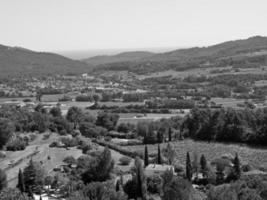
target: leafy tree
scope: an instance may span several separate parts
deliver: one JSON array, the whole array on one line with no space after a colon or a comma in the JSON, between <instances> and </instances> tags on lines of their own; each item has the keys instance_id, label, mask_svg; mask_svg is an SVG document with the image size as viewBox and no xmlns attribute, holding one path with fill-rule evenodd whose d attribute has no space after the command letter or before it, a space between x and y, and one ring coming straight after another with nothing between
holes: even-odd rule
<instances>
[{"instance_id":1,"label":"leafy tree","mask_svg":"<svg viewBox=\"0 0 267 200\"><path fill-rule=\"evenodd\" d=\"M52 109L51 107L50 114L54 117L61 117L62 115L61 109L58 107L53 107Z\"/></svg>"},{"instance_id":2,"label":"leafy tree","mask_svg":"<svg viewBox=\"0 0 267 200\"><path fill-rule=\"evenodd\" d=\"M39 191L40 187L42 187L44 183L44 171L40 164L36 162L35 162L31 159L29 163L25 168L23 172L25 187L25 192L28 192L26 193L31 194L32 192Z\"/></svg>"},{"instance_id":3,"label":"leafy tree","mask_svg":"<svg viewBox=\"0 0 267 200\"><path fill-rule=\"evenodd\" d=\"M0 200L32 200L32 198L31 198L26 194L21 193L17 188L7 188L3 190L2 190L0 194Z\"/></svg>"},{"instance_id":4,"label":"leafy tree","mask_svg":"<svg viewBox=\"0 0 267 200\"><path fill-rule=\"evenodd\" d=\"M90 183L94 181L98 181L101 182L106 181L109 177L110 179L110 174L113 169L114 165L114 162L111 156L111 154L110 150L106 147L105 147L104 151L98 156L91 161L89 165L87 170L82 174L82 179L85 184Z\"/></svg>"},{"instance_id":5,"label":"leafy tree","mask_svg":"<svg viewBox=\"0 0 267 200\"><path fill-rule=\"evenodd\" d=\"M66 118L69 121L73 123L74 123L74 128L77 128L78 124L81 122L83 115L82 110L80 108L73 106L74 107L70 107L67 113Z\"/></svg>"},{"instance_id":6,"label":"leafy tree","mask_svg":"<svg viewBox=\"0 0 267 200\"><path fill-rule=\"evenodd\" d=\"M168 143L166 148L164 149L163 154L165 158L166 156L169 165L172 165L174 161L176 155L175 150L172 145L171 143Z\"/></svg>"},{"instance_id":7,"label":"leafy tree","mask_svg":"<svg viewBox=\"0 0 267 200\"><path fill-rule=\"evenodd\" d=\"M166 200L189 200L191 196L192 190L192 186L189 181L178 177L174 176L172 171L171 170L167 170L163 175L162 177L163 181L162 187L163 193L163 199Z\"/></svg>"},{"instance_id":8,"label":"leafy tree","mask_svg":"<svg viewBox=\"0 0 267 200\"><path fill-rule=\"evenodd\" d=\"M1 148L7 143L10 138L12 134L15 130L14 124L9 120L4 118L0 118L0 148Z\"/></svg>"},{"instance_id":9,"label":"leafy tree","mask_svg":"<svg viewBox=\"0 0 267 200\"><path fill-rule=\"evenodd\" d=\"M0 191L7 187L7 178L6 173L2 170L0 168Z\"/></svg>"},{"instance_id":10,"label":"leafy tree","mask_svg":"<svg viewBox=\"0 0 267 200\"><path fill-rule=\"evenodd\" d=\"M38 112L34 112L32 113L31 130L34 131L44 132L48 129L49 125L48 116L45 114Z\"/></svg>"},{"instance_id":11,"label":"leafy tree","mask_svg":"<svg viewBox=\"0 0 267 200\"><path fill-rule=\"evenodd\" d=\"M23 193L25 192L25 189L24 176L21 170L22 169L19 169L18 180L17 188Z\"/></svg>"},{"instance_id":12,"label":"leafy tree","mask_svg":"<svg viewBox=\"0 0 267 200\"><path fill-rule=\"evenodd\" d=\"M124 192L128 195L128 199L137 199L139 197L137 193L137 184L136 180L132 179L133 180L128 180L123 187Z\"/></svg>"},{"instance_id":13,"label":"leafy tree","mask_svg":"<svg viewBox=\"0 0 267 200\"><path fill-rule=\"evenodd\" d=\"M96 121L96 125L101 126L109 130L109 131L111 130L115 130L115 128L119 119L119 115L111 113L103 112L101 113L99 113L99 114Z\"/></svg>"},{"instance_id":14,"label":"leafy tree","mask_svg":"<svg viewBox=\"0 0 267 200\"><path fill-rule=\"evenodd\" d=\"M68 199L69 200L125 200L127 199L126 195L125 195L119 191L116 191L114 187L114 186L107 182L92 182L77 192L73 193Z\"/></svg>"},{"instance_id":15,"label":"leafy tree","mask_svg":"<svg viewBox=\"0 0 267 200\"><path fill-rule=\"evenodd\" d=\"M190 156L189 152L187 152L186 159L186 177L190 182L192 179L192 168Z\"/></svg>"}]
</instances>

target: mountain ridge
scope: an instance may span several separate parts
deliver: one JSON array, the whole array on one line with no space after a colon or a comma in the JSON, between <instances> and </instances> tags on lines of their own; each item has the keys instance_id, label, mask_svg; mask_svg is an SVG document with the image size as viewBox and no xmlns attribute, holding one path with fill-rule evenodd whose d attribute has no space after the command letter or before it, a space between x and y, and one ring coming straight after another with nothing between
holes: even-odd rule
<instances>
[{"instance_id":1,"label":"mountain ridge","mask_svg":"<svg viewBox=\"0 0 267 200\"><path fill-rule=\"evenodd\" d=\"M70 59L58 54L47 52L40 52L34 51L20 47L13 47L2 45L0 45L0 73L2 77L8 75L12 76L31 75L43 75L66 74L77 74L90 71L91 67L87 64L81 61L74 60Z\"/></svg>"}]
</instances>

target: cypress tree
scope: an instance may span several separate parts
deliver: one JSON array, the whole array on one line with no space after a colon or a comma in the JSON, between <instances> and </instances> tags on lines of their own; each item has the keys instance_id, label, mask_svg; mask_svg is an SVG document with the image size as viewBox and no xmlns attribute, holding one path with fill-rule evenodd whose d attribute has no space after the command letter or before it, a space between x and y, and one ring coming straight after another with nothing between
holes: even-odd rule
<instances>
[{"instance_id":1,"label":"cypress tree","mask_svg":"<svg viewBox=\"0 0 267 200\"><path fill-rule=\"evenodd\" d=\"M145 167L149 165L149 161L148 152L147 146L145 146L145 150L144 155L145 153L144 158L144 163Z\"/></svg>"},{"instance_id":2,"label":"cypress tree","mask_svg":"<svg viewBox=\"0 0 267 200\"><path fill-rule=\"evenodd\" d=\"M25 189L24 176L21 170L22 169L19 169L18 178L18 182L17 187L23 194L25 191Z\"/></svg>"},{"instance_id":3,"label":"cypress tree","mask_svg":"<svg viewBox=\"0 0 267 200\"><path fill-rule=\"evenodd\" d=\"M192 178L192 168L190 156L189 152L187 152L186 161L186 177L190 182Z\"/></svg>"},{"instance_id":4,"label":"cypress tree","mask_svg":"<svg viewBox=\"0 0 267 200\"><path fill-rule=\"evenodd\" d=\"M239 179L241 175L241 170L239 157L237 153L236 154L236 155L233 162L234 166L233 166L236 180L237 179Z\"/></svg>"},{"instance_id":5,"label":"cypress tree","mask_svg":"<svg viewBox=\"0 0 267 200\"><path fill-rule=\"evenodd\" d=\"M7 177L6 173L2 170L0 168L0 190L1 190L7 187L8 183L7 185Z\"/></svg>"},{"instance_id":6,"label":"cypress tree","mask_svg":"<svg viewBox=\"0 0 267 200\"><path fill-rule=\"evenodd\" d=\"M120 189L120 185L119 180L117 180L116 185L116 191L117 193Z\"/></svg>"},{"instance_id":7,"label":"cypress tree","mask_svg":"<svg viewBox=\"0 0 267 200\"><path fill-rule=\"evenodd\" d=\"M158 164L162 164L161 152L160 145L159 143L158 145Z\"/></svg>"},{"instance_id":8,"label":"cypress tree","mask_svg":"<svg viewBox=\"0 0 267 200\"><path fill-rule=\"evenodd\" d=\"M146 187L146 180L144 172L142 163L140 159L140 158L137 157L135 160L136 179L137 191L136 190L137 194L137 197L141 197L142 200L145 200L146 198L146 192L147 194Z\"/></svg>"},{"instance_id":9,"label":"cypress tree","mask_svg":"<svg viewBox=\"0 0 267 200\"><path fill-rule=\"evenodd\" d=\"M202 153L201 159L200 157L200 161L201 171L204 177L206 177L207 173L207 162L205 157Z\"/></svg>"},{"instance_id":10,"label":"cypress tree","mask_svg":"<svg viewBox=\"0 0 267 200\"><path fill-rule=\"evenodd\" d=\"M172 131L170 126L169 129L168 134L169 138L169 142L172 141Z\"/></svg>"}]
</instances>

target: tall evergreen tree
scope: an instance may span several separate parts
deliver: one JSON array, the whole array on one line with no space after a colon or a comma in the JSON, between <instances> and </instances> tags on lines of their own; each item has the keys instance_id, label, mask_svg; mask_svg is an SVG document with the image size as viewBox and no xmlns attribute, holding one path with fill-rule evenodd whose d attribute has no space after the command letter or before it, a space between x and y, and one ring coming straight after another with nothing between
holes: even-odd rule
<instances>
[{"instance_id":1,"label":"tall evergreen tree","mask_svg":"<svg viewBox=\"0 0 267 200\"><path fill-rule=\"evenodd\" d=\"M35 192L36 190L40 190L44 183L44 170L40 164L41 163L35 162L31 159L28 165L29 166L26 166L23 172L25 187L25 192L29 194Z\"/></svg>"},{"instance_id":2,"label":"tall evergreen tree","mask_svg":"<svg viewBox=\"0 0 267 200\"><path fill-rule=\"evenodd\" d=\"M116 185L116 191L117 193L120 189L120 185L119 180L117 180Z\"/></svg>"},{"instance_id":3,"label":"tall evergreen tree","mask_svg":"<svg viewBox=\"0 0 267 200\"><path fill-rule=\"evenodd\" d=\"M187 152L186 161L186 177L190 182L192 178L192 166L189 152Z\"/></svg>"},{"instance_id":4,"label":"tall evergreen tree","mask_svg":"<svg viewBox=\"0 0 267 200\"><path fill-rule=\"evenodd\" d=\"M160 144L158 144L158 164L162 164L162 160L161 153Z\"/></svg>"},{"instance_id":5,"label":"tall evergreen tree","mask_svg":"<svg viewBox=\"0 0 267 200\"><path fill-rule=\"evenodd\" d=\"M0 191L7 187L7 178L6 173L2 170L0 168Z\"/></svg>"},{"instance_id":6,"label":"tall evergreen tree","mask_svg":"<svg viewBox=\"0 0 267 200\"><path fill-rule=\"evenodd\" d=\"M137 177L135 177L137 185L137 192L139 198L140 196L142 200L145 200L146 198L146 180L144 172L142 163L140 159L140 158L137 157L135 160L135 176Z\"/></svg>"},{"instance_id":7,"label":"tall evergreen tree","mask_svg":"<svg viewBox=\"0 0 267 200\"><path fill-rule=\"evenodd\" d=\"M149 162L148 151L147 146L145 146L144 159L144 164L146 168L149 164Z\"/></svg>"},{"instance_id":8,"label":"tall evergreen tree","mask_svg":"<svg viewBox=\"0 0 267 200\"><path fill-rule=\"evenodd\" d=\"M233 162L234 166L233 165L235 177L237 179L239 179L241 175L241 173L240 160L238 155L237 152Z\"/></svg>"},{"instance_id":9,"label":"tall evergreen tree","mask_svg":"<svg viewBox=\"0 0 267 200\"><path fill-rule=\"evenodd\" d=\"M22 169L19 169L18 178L18 182L17 187L23 194L25 191L25 187L24 176L21 170Z\"/></svg>"},{"instance_id":10,"label":"tall evergreen tree","mask_svg":"<svg viewBox=\"0 0 267 200\"><path fill-rule=\"evenodd\" d=\"M168 134L169 138L169 142L172 141L172 131L171 127L169 127Z\"/></svg>"},{"instance_id":11,"label":"tall evergreen tree","mask_svg":"<svg viewBox=\"0 0 267 200\"><path fill-rule=\"evenodd\" d=\"M207 175L207 162L205 157L202 153L202 155L200 159L200 163L201 171L204 177L208 176Z\"/></svg>"}]
</instances>

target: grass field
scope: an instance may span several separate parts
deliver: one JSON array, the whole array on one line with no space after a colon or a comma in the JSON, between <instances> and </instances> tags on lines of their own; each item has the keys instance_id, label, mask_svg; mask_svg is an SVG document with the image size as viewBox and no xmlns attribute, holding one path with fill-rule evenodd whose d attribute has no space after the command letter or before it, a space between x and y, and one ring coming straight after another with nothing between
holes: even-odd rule
<instances>
[{"instance_id":1,"label":"grass field","mask_svg":"<svg viewBox=\"0 0 267 200\"><path fill-rule=\"evenodd\" d=\"M39 162L42 161L44 169L48 174L52 172L53 168L57 167L63 164L63 159L68 155L73 156L75 159L82 155L82 151L75 148L70 148L68 151L64 148L50 148L49 145L52 141L55 141L58 137L57 135L53 134L50 138L46 140L42 140L42 135L39 135L35 141L34 141L22 151L11 152L7 152L7 157L3 159L0 159L0 168L6 171L7 177L9 187L15 187L17 182L17 177L19 169L25 168L29 162L31 158L35 161ZM9 167L11 163L19 163L12 167ZM48 156L51 156L49 161Z\"/></svg>"},{"instance_id":2,"label":"grass field","mask_svg":"<svg viewBox=\"0 0 267 200\"><path fill-rule=\"evenodd\" d=\"M118 115L120 115L119 124L122 123L126 123L137 124L138 122L145 121L153 121L158 120L164 118L169 118L179 115L177 114L163 114L153 113L149 113L144 116L143 114L133 113L122 113ZM141 117L136 117L136 116L140 116Z\"/></svg>"},{"instance_id":3,"label":"grass field","mask_svg":"<svg viewBox=\"0 0 267 200\"><path fill-rule=\"evenodd\" d=\"M232 144L214 143L202 142L190 140L185 140L179 141L172 142L176 152L176 158L181 164L185 165L185 161L186 153L189 152L193 154L195 151L200 157L203 153L205 155L208 161L212 161L212 160L221 156L224 154L229 154L235 155L235 153L238 153L243 163L248 163L257 168L261 166L267 168L267 149L261 148L257 148L249 147L244 145ZM136 150L142 152L144 151L144 145L139 145L137 146L126 146L122 147L131 150ZM148 153L157 153L157 145L148 145ZM164 143L166 144L161 144L161 148L165 147L168 144Z\"/></svg>"}]
</instances>

